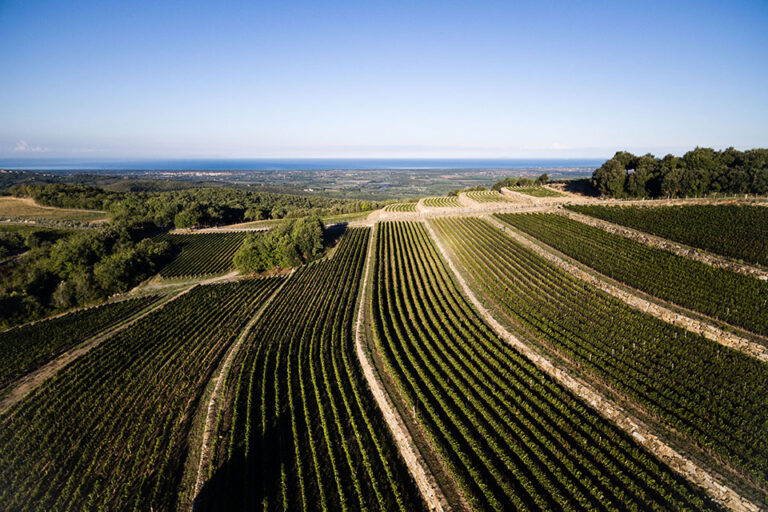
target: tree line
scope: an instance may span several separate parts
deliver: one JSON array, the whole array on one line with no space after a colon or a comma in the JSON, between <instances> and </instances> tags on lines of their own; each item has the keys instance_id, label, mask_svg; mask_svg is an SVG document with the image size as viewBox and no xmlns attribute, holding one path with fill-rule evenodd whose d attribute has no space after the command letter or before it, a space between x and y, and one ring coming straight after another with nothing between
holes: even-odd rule
<instances>
[{"instance_id":1,"label":"tree line","mask_svg":"<svg viewBox=\"0 0 768 512\"><path fill-rule=\"evenodd\" d=\"M491 190L496 191L501 191L502 188L519 187L527 187L544 185L549 182L549 178L548 174L544 173L535 179L528 177L508 177L493 184Z\"/></svg>"},{"instance_id":2,"label":"tree line","mask_svg":"<svg viewBox=\"0 0 768 512\"><path fill-rule=\"evenodd\" d=\"M740 151L731 147L722 151L698 147L679 157L669 154L660 159L651 154L639 156L621 150L593 172L592 184L602 196L617 198L699 197L717 194L755 194L760 195L768 193L768 149L755 149Z\"/></svg>"},{"instance_id":3,"label":"tree line","mask_svg":"<svg viewBox=\"0 0 768 512\"><path fill-rule=\"evenodd\" d=\"M494 183L490 190L500 192L502 188L515 187L519 186L523 187L532 186L538 186L543 185L549 182L549 176L545 173L536 178L524 177L507 177ZM484 191L489 190L486 186L480 185L458 189L450 191L447 195L450 197L457 197L461 192Z\"/></svg>"},{"instance_id":4,"label":"tree line","mask_svg":"<svg viewBox=\"0 0 768 512\"><path fill-rule=\"evenodd\" d=\"M147 221L164 228L187 228L211 226L258 220L292 218L316 215L332 215L354 213L376 209L381 205L377 202L261 192L229 187L196 188L158 192L117 192L89 185L52 183L48 184L22 184L8 188L8 194L21 197L31 197L40 204L57 207L105 210L113 220Z\"/></svg>"}]
</instances>

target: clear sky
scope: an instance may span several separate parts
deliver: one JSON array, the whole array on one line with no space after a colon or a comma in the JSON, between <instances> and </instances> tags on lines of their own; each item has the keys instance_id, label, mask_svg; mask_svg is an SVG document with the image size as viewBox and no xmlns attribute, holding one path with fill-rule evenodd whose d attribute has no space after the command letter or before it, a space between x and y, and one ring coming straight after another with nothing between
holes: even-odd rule
<instances>
[{"instance_id":1,"label":"clear sky","mask_svg":"<svg viewBox=\"0 0 768 512\"><path fill-rule=\"evenodd\" d=\"M0 157L157 158L364 157L605 157L620 149L661 154L703 146L748 148L768 145L768 1L561 2L398 2L278 2L32 1L0 0Z\"/></svg>"}]
</instances>

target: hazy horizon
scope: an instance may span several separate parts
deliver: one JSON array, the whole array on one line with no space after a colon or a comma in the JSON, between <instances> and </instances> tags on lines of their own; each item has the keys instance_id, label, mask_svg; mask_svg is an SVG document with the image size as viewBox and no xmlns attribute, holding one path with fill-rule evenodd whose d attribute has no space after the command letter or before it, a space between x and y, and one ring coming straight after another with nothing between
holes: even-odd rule
<instances>
[{"instance_id":1,"label":"hazy horizon","mask_svg":"<svg viewBox=\"0 0 768 512\"><path fill-rule=\"evenodd\" d=\"M493 159L485 158L463 159L419 158L406 159L402 158L289 158L249 159L123 159L101 160L47 158L5 159L0 158L0 169L13 170L48 171L94 171L98 170L111 171L181 171L186 170L197 171L312 170L369 170L468 169L506 169L593 168L599 166L606 159L572 158L543 158Z\"/></svg>"}]
</instances>

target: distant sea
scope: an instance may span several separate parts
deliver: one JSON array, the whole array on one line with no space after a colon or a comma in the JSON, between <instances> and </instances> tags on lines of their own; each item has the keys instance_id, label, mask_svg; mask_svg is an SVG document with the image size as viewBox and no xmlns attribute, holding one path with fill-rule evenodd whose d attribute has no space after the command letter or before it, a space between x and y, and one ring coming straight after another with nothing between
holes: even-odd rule
<instances>
[{"instance_id":1,"label":"distant sea","mask_svg":"<svg viewBox=\"0 0 768 512\"><path fill-rule=\"evenodd\" d=\"M204 170L219 171L296 170L376 170L389 169L395 170L414 169L510 169L533 168L598 168L606 159L353 159L187 159L165 160L105 160L101 161L66 159L0 159L0 169L17 170L66 171L80 170L85 171L163 171Z\"/></svg>"}]
</instances>

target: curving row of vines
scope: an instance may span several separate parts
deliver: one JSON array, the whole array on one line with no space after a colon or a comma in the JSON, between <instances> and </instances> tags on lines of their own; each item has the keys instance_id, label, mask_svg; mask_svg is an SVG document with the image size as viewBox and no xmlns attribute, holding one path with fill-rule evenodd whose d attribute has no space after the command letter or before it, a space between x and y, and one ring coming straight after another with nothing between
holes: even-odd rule
<instances>
[{"instance_id":1,"label":"curving row of vines","mask_svg":"<svg viewBox=\"0 0 768 512\"><path fill-rule=\"evenodd\" d=\"M760 334L768 334L768 282L721 268L711 266L634 240L560 215L535 213L496 215L499 219L529 234L560 251L606 275L652 295Z\"/></svg>"},{"instance_id":2,"label":"curving row of vines","mask_svg":"<svg viewBox=\"0 0 768 512\"><path fill-rule=\"evenodd\" d=\"M509 187L509 190L523 194L535 197L543 198L548 197L564 197L564 195L557 191L546 187L540 186L534 186L530 187Z\"/></svg>"},{"instance_id":3,"label":"curving row of vines","mask_svg":"<svg viewBox=\"0 0 768 512\"><path fill-rule=\"evenodd\" d=\"M768 483L768 376L768 366L753 358L636 310L568 274L521 245L486 221L479 219L445 219L436 219L434 226L487 298L521 330L575 362L588 378L603 382L639 403L650 413L678 431L685 439L715 454L752 477L759 487Z\"/></svg>"},{"instance_id":4,"label":"curving row of vines","mask_svg":"<svg viewBox=\"0 0 768 512\"><path fill-rule=\"evenodd\" d=\"M113 336L72 363L46 382L33 394L15 405L0 418L0 501L3 509L16 511L73 510L105 511L110 510L173 510L184 463L191 421L202 393L223 354L264 300L281 282L280 277L197 287L148 315L129 328Z\"/></svg>"},{"instance_id":5,"label":"curving row of vines","mask_svg":"<svg viewBox=\"0 0 768 512\"><path fill-rule=\"evenodd\" d=\"M464 193L467 197L479 203L504 202L508 200L499 192L495 191L485 190L487 191L470 191Z\"/></svg>"},{"instance_id":6,"label":"curving row of vines","mask_svg":"<svg viewBox=\"0 0 768 512\"><path fill-rule=\"evenodd\" d=\"M696 205L651 207L641 206L617 207L613 206L575 205L568 207L573 211L644 231L688 245L747 262L768 265L768 210L765 206L731 205Z\"/></svg>"},{"instance_id":7,"label":"curving row of vines","mask_svg":"<svg viewBox=\"0 0 768 512\"><path fill-rule=\"evenodd\" d=\"M460 207L461 205L457 197L453 196L447 197L434 197L428 197L423 200L424 207L438 207L442 208L453 207Z\"/></svg>"},{"instance_id":8,"label":"curving row of vines","mask_svg":"<svg viewBox=\"0 0 768 512\"><path fill-rule=\"evenodd\" d=\"M160 271L160 275L165 278L172 278L211 275L224 273L234 268L233 260L234 254L244 241L247 232L212 233L184 234L167 234L159 235L156 239L170 242L178 251L178 255Z\"/></svg>"},{"instance_id":9,"label":"curving row of vines","mask_svg":"<svg viewBox=\"0 0 768 512\"><path fill-rule=\"evenodd\" d=\"M19 377L35 370L57 356L149 306L157 300L158 296L148 296L141 298L123 300L77 311L53 318L14 328L0 333L0 389Z\"/></svg>"},{"instance_id":10,"label":"curving row of vines","mask_svg":"<svg viewBox=\"0 0 768 512\"><path fill-rule=\"evenodd\" d=\"M391 204L384 207L384 211L391 212L416 212L416 205L415 201L410 203L401 203Z\"/></svg>"},{"instance_id":11,"label":"curving row of vines","mask_svg":"<svg viewBox=\"0 0 768 512\"><path fill-rule=\"evenodd\" d=\"M479 510L637 510L703 510L717 508L700 492L682 479L538 369L532 362L497 337L460 293L422 223L389 222L381 224L376 250L375 281L372 309L379 348L390 374L472 508Z\"/></svg>"},{"instance_id":12,"label":"curving row of vines","mask_svg":"<svg viewBox=\"0 0 768 512\"><path fill-rule=\"evenodd\" d=\"M218 430L220 440L208 480L197 499L197 510L393 510L407 511L424 509L421 499L368 388L355 354L353 323L370 233L370 228L347 229L332 257L299 268L264 312L257 326L252 330L232 365L228 385L231 414L220 416Z\"/></svg>"}]
</instances>

